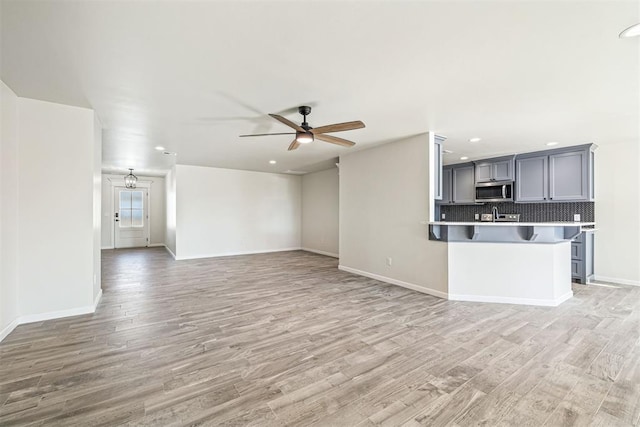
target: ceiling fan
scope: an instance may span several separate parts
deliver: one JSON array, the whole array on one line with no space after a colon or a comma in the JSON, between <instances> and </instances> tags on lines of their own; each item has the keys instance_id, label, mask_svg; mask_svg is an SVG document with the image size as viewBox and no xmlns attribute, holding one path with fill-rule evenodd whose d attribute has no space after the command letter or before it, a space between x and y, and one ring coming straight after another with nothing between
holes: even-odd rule
<instances>
[{"instance_id":1,"label":"ceiling fan","mask_svg":"<svg viewBox=\"0 0 640 427\"><path fill-rule=\"evenodd\" d=\"M268 115L295 130L295 132L279 133L254 134L250 135L240 135L240 137L249 137L273 135L297 135L288 148L289 151L297 149L299 145L312 142L316 139L346 147L355 146L354 142L341 138L325 134L330 133L350 130L364 128L365 124L361 121L354 121L329 125L313 128L307 123L306 117L311 113L311 106L299 106L298 111L303 117L303 122L299 125L277 114L270 114Z\"/></svg>"}]
</instances>

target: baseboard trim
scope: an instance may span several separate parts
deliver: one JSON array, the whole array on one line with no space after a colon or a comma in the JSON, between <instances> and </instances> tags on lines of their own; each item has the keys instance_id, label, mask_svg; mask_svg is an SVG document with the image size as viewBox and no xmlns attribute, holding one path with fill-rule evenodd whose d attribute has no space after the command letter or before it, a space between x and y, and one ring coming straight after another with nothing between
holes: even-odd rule
<instances>
[{"instance_id":1,"label":"baseboard trim","mask_svg":"<svg viewBox=\"0 0 640 427\"><path fill-rule=\"evenodd\" d=\"M362 276L367 277L387 283L399 286L440 298L448 299L448 295L447 293L418 285L391 278L368 272L349 267L339 264L338 269L343 271Z\"/></svg>"},{"instance_id":2,"label":"baseboard trim","mask_svg":"<svg viewBox=\"0 0 640 427\"><path fill-rule=\"evenodd\" d=\"M302 247L301 250L318 254L335 258L339 258L339 255L335 253L328 252L314 249Z\"/></svg>"},{"instance_id":3,"label":"baseboard trim","mask_svg":"<svg viewBox=\"0 0 640 427\"><path fill-rule=\"evenodd\" d=\"M254 251L238 252L234 252L214 254L205 254L187 257L175 257L176 260L186 260L208 258L213 258L234 256L247 255L261 254L268 253L285 252L290 251L303 250L299 247L293 247L291 248L287 248L267 250Z\"/></svg>"},{"instance_id":4,"label":"baseboard trim","mask_svg":"<svg viewBox=\"0 0 640 427\"><path fill-rule=\"evenodd\" d=\"M16 318L10 323L1 331L0 332L0 343L5 338L20 324L19 319L20 321L20 318Z\"/></svg>"},{"instance_id":5,"label":"baseboard trim","mask_svg":"<svg viewBox=\"0 0 640 427\"><path fill-rule=\"evenodd\" d=\"M0 332L0 342L14 330L19 325L55 319L94 313L101 300L103 293L101 288L94 299L94 302L92 306L87 306L64 310L34 314L30 315L20 316L13 321Z\"/></svg>"},{"instance_id":6,"label":"baseboard trim","mask_svg":"<svg viewBox=\"0 0 640 427\"><path fill-rule=\"evenodd\" d=\"M101 250L107 250L114 249L114 246L104 246L106 247L101 247Z\"/></svg>"},{"instance_id":7,"label":"baseboard trim","mask_svg":"<svg viewBox=\"0 0 640 427\"><path fill-rule=\"evenodd\" d=\"M93 308L94 313L98 305L101 300L103 293L102 289L100 289L98 293L94 299Z\"/></svg>"},{"instance_id":8,"label":"baseboard trim","mask_svg":"<svg viewBox=\"0 0 640 427\"><path fill-rule=\"evenodd\" d=\"M173 252L167 245L163 245L165 248L173 258L175 260L177 259L175 254Z\"/></svg>"},{"instance_id":9,"label":"baseboard trim","mask_svg":"<svg viewBox=\"0 0 640 427\"><path fill-rule=\"evenodd\" d=\"M64 310L40 313L22 316L19 319L19 324L24 324L37 322L61 318L89 314L93 313L95 310L95 306L83 306L85 307L80 307Z\"/></svg>"},{"instance_id":10,"label":"baseboard trim","mask_svg":"<svg viewBox=\"0 0 640 427\"><path fill-rule=\"evenodd\" d=\"M573 296L573 292L571 291L555 299L548 300L544 299L515 298L511 297L485 296L475 295L449 294L449 299L455 301L479 302L488 303L519 304L518 305L544 306L553 307L558 306Z\"/></svg>"},{"instance_id":11,"label":"baseboard trim","mask_svg":"<svg viewBox=\"0 0 640 427\"><path fill-rule=\"evenodd\" d=\"M640 281L637 281L625 279L602 276L595 275L597 276L594 277L594 281L598 281L603 282L615 284L625 285L636 286L640 286Z\"/></svg>"}]
</instances>

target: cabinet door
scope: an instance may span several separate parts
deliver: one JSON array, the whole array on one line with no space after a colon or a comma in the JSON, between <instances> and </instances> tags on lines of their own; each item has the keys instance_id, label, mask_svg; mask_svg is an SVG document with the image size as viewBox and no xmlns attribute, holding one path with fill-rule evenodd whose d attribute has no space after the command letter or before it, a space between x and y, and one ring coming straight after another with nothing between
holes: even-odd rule
<instances>
[{"instance_id":1,"label":"cabinet door","mask_svg":"<svg viewBox=\"0 0 640 427\"><path fill-rule=\"evenodd\" d=\"M457 204L466 203L475 203L475 192L474 169L474 165L459 167L452 169L452 174L453 202Z\"/></svg>"},{"instance_id":2,"label":"cabinet door","mask_svg":"<svg viewBox=\"0 0 640 427\"><path fill-rule=\"evenodd\" d=\"M439 139L435 139L434 146L434 160L432 164L434 168L434 200L442 200L443 196L442 185L442 144Z\"/></svg>"},{"instance_id":3,"label":"cabinet door","mask_svg":"<svg viewBox=\"0 0 640 427\"><path fill-rule=\"evenodd\" d=\"M477 183L488 182L492 181L493 175L492 171L493 167L492 163L480 163L475 165L475 182Z\"/></svg>"},{"instance_id":4,"label":"cabinet door","mask_svg":"<svg viewBox=\"0 0 640 427\"><path fill-rule=\"evenodd\" d=\"M513 160L504 160L502 161L497 161L493 163L492 176L493 180L498 181L512 181L514 176L513 171Z\"/></svg>"},{"instance_id":5,"label":"cabinet door","mask_svg":"<svg viewBox=\"0 0 640 427\"><path fill-rule=\"evenodd\" d=\"M582 261L578 260L572 260L571 263L571 272L572 278L579 279L581 279L582 275L582 271L583 265Z\"/></svg>"},{"instance_id":6,"label":"cabinet door","mask_svg":"<svg viewBox=\"0 0 640 427\"><path fill-rule=\"evenodd\" d=\"M571 259L574 260L582 260L582 247L583 249L582 243L572 242L571 247Z\"/></svg>"},{"instance_id":7,"label":"cabinet door","mask_svg":"<svg viewBox=\"0 0 640 427\"><path fill-rule=\"evenodd\" d=\"M452 168L444 168L442 172L442 197L441 204L450 204L452 201Z\"/></svg>"},{"instance_id":8,"label":"cabinet door","mask_svg":"<svg viewBox=\"0 0 640 427\"><path fill-rule=\"evenodd\" d=\"M561 153L549 155L549 199L555 201L568 201L589 200L588 183L588 150L582 150L583 151Z\"/></svg>"},{"instance_id":9,"label":"cabinet door","mask_svg":"<svg viewBox=\"0 0 640 427\"><path fill-rule=\"evenodd\" d=\"M517 159L516 161L515 200L521 202L529 202L546 201L548 197L548 156L544 155L545 156Z\"/></svg>"}]
</instances>

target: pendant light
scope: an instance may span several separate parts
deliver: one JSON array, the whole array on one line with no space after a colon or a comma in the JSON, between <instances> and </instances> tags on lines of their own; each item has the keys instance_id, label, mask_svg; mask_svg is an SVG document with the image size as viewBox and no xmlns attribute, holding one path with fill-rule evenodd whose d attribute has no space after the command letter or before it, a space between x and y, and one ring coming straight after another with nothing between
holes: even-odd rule
<instances>
[{"instance_id":1,"label":"pendant light","mask_svg":"<svg viewBox=\"0 0 640 427\"><path fill-rule=\"evenodd\" d=\"M133 168L129 168L130 173L126 176L124 178L125 183L125 187L128 188L132 189L136 188L137 178L133 173Z\"/></svg>"}]
</instances>

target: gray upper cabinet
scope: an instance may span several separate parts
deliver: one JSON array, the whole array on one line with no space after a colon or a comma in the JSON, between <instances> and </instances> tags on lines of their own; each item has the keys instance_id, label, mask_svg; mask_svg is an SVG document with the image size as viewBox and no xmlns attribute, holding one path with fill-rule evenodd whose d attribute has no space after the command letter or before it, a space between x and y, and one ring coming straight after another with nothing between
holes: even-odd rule
<instances>
[{"instance_id":1,"label":"gray upper cabinet","mask_svg":"<svg viewBox=\"0 0 640 427\"><path fill-rule=\"evenodd\" d=\"M436 202L441 205L460 204L475 204L474 168L473 164L465 163L467 164L446 166L442 169L442 199Z\"/></svg>"},{"instance_id":2,"label":"gray upper cabinet","mask_svg":"<svg viewBox=\"0 0 640 427\"><path fill-rule=\"evenodd\" d=\"M483 160L475 163L475 183L482 183L496 181L514 181L514 156L505 156L497 158Z\"/></svg>"},{"instance_id":3,"label":"gray upper cabinet","mask_svg":"<svg viewBox=\"0 0 640 427\"><path fill-rule=\"evenodd\" d=\"M533 157L516 159L515 200L523 202L542 202L548 200L548 155Z\"/></svg>"},{"instance_id":4,"label":"gray upper cabinet","mask_svg":"<svg viewBox=\"0 0 640 427\"><path fill-rule=\"evenodd\" d=\"M574 151L549 155L549 199L555 201L570 201L589 200L589 173L588 169L589 157L589 150Z\"/></svg>"},{"instance_id":5,"label":"gray upper cabinet","mask_svg":"<svg viewBox=\"0 0 640 427\"><path fill-rule=\"evenodd\" d=\"M578 201L592 201L594 197L593 188L593 175L594 145L584 145L580 146L518 155L516 159L516 182L515 201L520 202L555 202Z\"/></svg>"},{"instance_id":6,"label":"gray upper cabinet","mask_svg":"<svg viewBox=\"0 0 640 427\"><path fill-rule=\"evenodd\" d=\"M440 200L436 200L436 203L443 204L450 204L453 202L452 193L452 171L451 167L444 167L442 170L442 176L441 180L442 184L442 197Z\"/></svg>"},{"instance_id":7,"label":"gray upper cabinet","mask_svg":"<svg viewBox=\"0 0 640 427\"><path fill-rule=\"evenodd\" d=\"M492 179L492 163L476 163L475 170L475 180L477 183L484 182L490 182Z\"/></svg>"},{"instance_id":8,"label":"gray upper cabinet","mask_svg":"<svg viewBox=\"0 0 640 427\"><path fill-rule=\"evenodd\" d=\"M452 168L452 193L453 203L458 204L471 204L475 203L475 193L474 170L474 164L467 164Z\"/></svg>"},{"instance_id":9,"label":"gray upper cabinet","mask_svg":"<svg viewBox=\"0 0 640 427\"><path fill-rule=\"evenodd\" d=\"M434 178L435 179L434 186L434 200L443 200L443 185L442 180L443 176L442 163L442 144L445 139L436 136L434 140L434 160L432 164L435 169Z\"/></svg>"}]
</instances>

